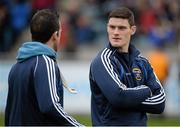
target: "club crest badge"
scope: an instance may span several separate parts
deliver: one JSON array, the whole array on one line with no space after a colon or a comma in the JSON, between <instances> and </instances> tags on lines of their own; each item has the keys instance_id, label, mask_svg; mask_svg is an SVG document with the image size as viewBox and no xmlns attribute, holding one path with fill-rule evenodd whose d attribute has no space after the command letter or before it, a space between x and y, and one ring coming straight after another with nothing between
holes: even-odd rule
<instances>
[{"instance_id":1,"label":"club crest badge","mask_svg":"<svg viewBox=\"0 0 180 127\"><path fill-rule=\"evenodd\" d=\"M141 74L142 76L142 74L141 70L138 68L133 68L132 72L134 73L136 80L140 81L142 78Z\"/></svg>"}]
</instances>

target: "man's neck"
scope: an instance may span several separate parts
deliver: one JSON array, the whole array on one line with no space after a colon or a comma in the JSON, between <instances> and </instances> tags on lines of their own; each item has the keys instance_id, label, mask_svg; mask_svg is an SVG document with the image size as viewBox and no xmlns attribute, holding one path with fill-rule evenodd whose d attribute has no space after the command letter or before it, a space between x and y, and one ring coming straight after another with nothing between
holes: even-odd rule
<instances>
[{"instance_id":1,"label":"man's neck","mask_svg":"<svg viewBox=\"0 0 180 127\"><path fill-rule=\"evenodd\" d=\"M127 43L121 47L118 48L118 52L123 53L128 53L129 51L129 43Z\"/></svg>"},{"instance_id":2,"label":"man's neck","mask_svg":"<svg viewBox=\"0 0 180 127\"><path fill-rule=\"evenodd\" d=\"M124 48L118 48L118 52L121 53L128 53L128 49L124 49L126 48L122 49Z\"/></svg>"}]
</instances>

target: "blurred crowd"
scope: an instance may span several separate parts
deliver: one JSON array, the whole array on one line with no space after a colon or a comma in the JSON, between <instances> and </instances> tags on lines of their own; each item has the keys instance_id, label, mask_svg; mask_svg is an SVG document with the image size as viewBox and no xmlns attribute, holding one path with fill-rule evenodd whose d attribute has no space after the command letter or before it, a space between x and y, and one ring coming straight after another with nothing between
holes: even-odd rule
<instances>
[{"instance_id":1,"label":"blurred crowd","mask_svg":"<svg viewBox=\"0 0 180 127\"><path fill-rule=\"evenodd\" d=\"M1 40L0 43L0 52L6 52L10 51L13 46L17 43L17 39L21 34L28 26L29 21L33 13L38 10L44 8L49 8L59 10L61 11L61 19L63 30L62 34L60 47L64 49L68 52L76 52L78 46L83 45L96 45L99 43L106 43L106 23L108 14L111 10L120 6L126 6L133 10L135 14L136 25L138 26L138 30L133 40L136 43L148 43L154 46L160 47L169 46L173 46L177 47L180 40L178 35L180 35L180 25L179 21L180 17L180 0L116 0L54 0L0 0L0 36Z\"/></svg>"},{"instance_id":2,"label":"blurred crowd","mask_svg":"<svg viewBox=\"0 0 180 127\"><path fill-rule=\"evenodd\" d=\"M107 36L106 29L107 19L108 15L111 10L120 6L125 6L133 10L137 27L137 31L132 39L133 43L141 45L146 45L143 47L153 47L150 53L148 54L150 59L153 58L152 63L157 67L161 65L158 61L159 57L153 57L159 55L162 59L162 66L166 68L170 65L169 60L167 55L164 51L168 48L174 51L177 55L178 61L180 61L179 51L178 47L180 47L180 5L180 0L115 0L0 0L0 54L6 53L12 51L12 48L18 43L24 43L19 41L18 39L26 29L28 29L29 22L32 16L36 11L40 9L47 8L53 9L60 12L60 16L62 25L62 34L59 47L65 52L70 52L73 56L79 51L78 47L83 46L91 46L98 47L98 45L104 45L107 41ZM165 71L159 70L159 71L168 74L168 69L163 69Z\"/></svg>"}]
</instances>

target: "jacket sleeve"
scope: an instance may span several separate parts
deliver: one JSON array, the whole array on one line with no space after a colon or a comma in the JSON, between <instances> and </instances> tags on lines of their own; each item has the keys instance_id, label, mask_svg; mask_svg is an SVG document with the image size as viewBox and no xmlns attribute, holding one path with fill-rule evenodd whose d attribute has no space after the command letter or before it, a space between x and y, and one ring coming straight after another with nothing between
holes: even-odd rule
<instances>
[{"instance_id":1,"label":"jacket sleeve","mask_svg":"<svg viewBox=\"0 0 180 127\"><path fill-rule=\"evenodd\" d=\"M47 116L55 121L57 125L72 126L83 126L76 121L76 120L69 116L67 114L63 109L63 108L60 102L60 98L58 94L58 87L56 73L58 68L55 67L55 64L53 60L48 57L43 55L44 56L37 56L36 64L34 72L34 76L35 92L39 108L40 111L46 116ZM62 103L62 100L61 101Z\"/></svg>"},{"instance_id":2,"label":"jacket sleeve","mask_svg":"<svg viewBox=\"0 0 180 127\"><path fill-rule=\"evenodd\" d=\"M95 82L102 92L103 94L112 105L113 106L117 108L130 108L135 107L140 104L151 95L151 91L150 91L149 87L145 86L144 85L133 88L127 88L125 84L122 83L119 77L117 68L113 60L114 59L109 58L112 53L112 51L110 51L107 49L105 49L99 57L95 57L97 58L92 62L90 70L91 80Z\"/></svg>"},{"instance_id":3,"label":"jacket sleeve","mask_svg":"<svg viewBox=\"0 0 180 127\"><path fill-rule=\"evenodd\" d=\"M165 107L165 93L163 88L161 84L153 70L150 64L149 63L148 61L147 64L147 78L146 85L151 89L152 93L153 96L152 96L144 101L142 103L140 106L140 110L146 112L151 113L158 114L163 112Z\"/></svg>"}]
</instances>

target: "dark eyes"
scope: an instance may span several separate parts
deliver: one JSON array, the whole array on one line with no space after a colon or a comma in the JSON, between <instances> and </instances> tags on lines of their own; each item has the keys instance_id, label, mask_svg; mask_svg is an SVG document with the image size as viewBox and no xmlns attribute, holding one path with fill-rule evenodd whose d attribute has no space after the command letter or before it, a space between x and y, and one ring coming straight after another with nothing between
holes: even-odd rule
<instances>
[{"instance_id":1,"label":"dark eyes","mask_svg":"<svg viewBox=\"0 0 180 127\"><path fill-rule=\"evenodd\" d=\"M116 28L120 30L124 30L128 28L125 26L114 26L110 25L108 26L112 29L116 29Z\"/></svg>"},{"instance_id":2,"label":"dark eyes","mask_svg":"<svg viewBox=\"0 0 180 127\"><path fill-rule=\"evenodd\" d=\"M117 27L113 26L110 25L109 27L112 29L115 29Z\"/></svg>"}]
</instances>

